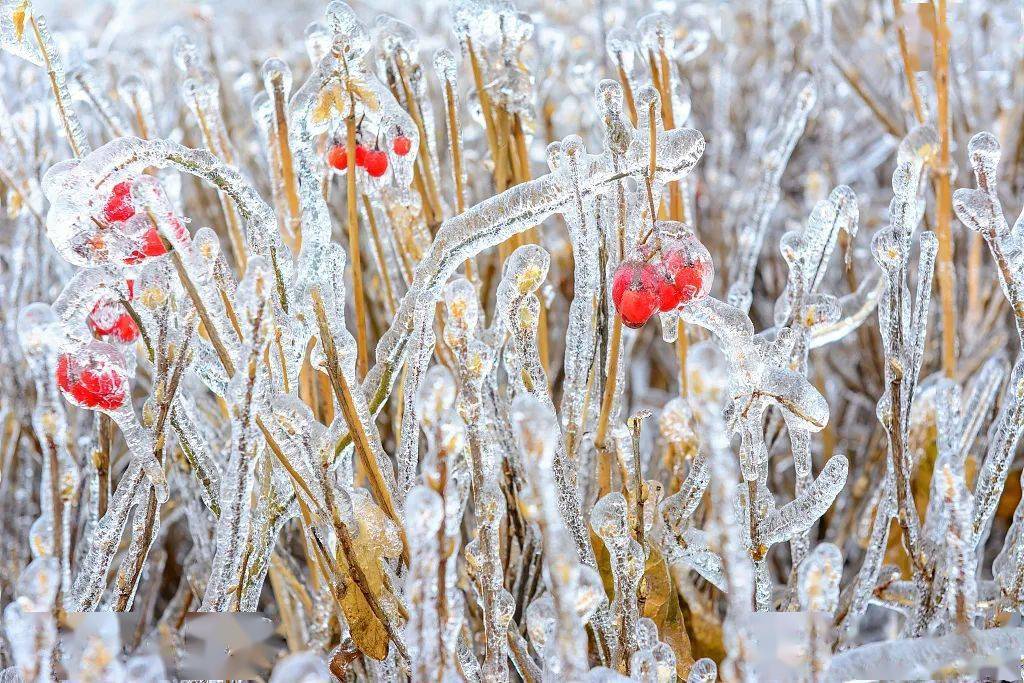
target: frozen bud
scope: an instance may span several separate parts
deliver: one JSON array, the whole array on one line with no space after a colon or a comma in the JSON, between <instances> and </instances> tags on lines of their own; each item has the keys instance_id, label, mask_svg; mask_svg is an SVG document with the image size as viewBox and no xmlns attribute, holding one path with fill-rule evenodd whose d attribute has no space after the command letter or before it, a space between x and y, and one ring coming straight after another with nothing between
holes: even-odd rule
<instances>
[{"instance_id":1,"label":"frozen bud","mask_svg":"<svg viewBox=\"0 0 1024 683\"><path fill-rule=\"evenodd\" d=\"M629 534L627 510L627 502L622 493L618 492L608 493L596 503L591 512L590 520L595 533L608 543L614 543L618 542Z\"/></svg>"},{"instance_id":2,"label":"frozen bud","mask_svg":"<svg viewBox=\"0 0 1024 683\"><path fill-rule=\"evenodd\" d=\"M670 53L674 46L670 24L667 17L660 13L652 13L641 18L636 26L644 48L657 53L662 50Z\"/></svg>"},{"instance_id":3,"label":"frozen bud","mask_svg":"<svg viewBox=\"0 0 1024 683\"><path fill-rule=\"evenodd\" d=\"M933 126L928 124L916 126L900 142L897 155L897 165L910 164L918 166L929 161L938 150L939 142L938 134Z\"/></svg>"},{"instance_id":4,"label":"frozen bud","mask_svg":"<svg viewBox=\"0 0 1024 683\"><path fill-rule=\"evenodd\" d=\"M343 50L347 59L351 61L363 58L369 51L371 43L370 36L364 25L349 5L339 0L333 0L327 7L325 13L328 25L334 34L334 43Z\"/></svg>"},{"instance_id":5,"label":"frozen bud","mask_svg":"<svg viewBox=\"0 0 1024 683\"><path fill-rule=\"evenodd\" d=\"M576 588L576 607L577 613L583 623L587 623L590 619L607 600L607 596L599 573L594 569L585 565L579 565L577 569Z\"/></svg>"},{"instance_id":6,"label":"frozen bud","mask_svg":"<svg viewBox=\"0 0 1024 683\"><path fill-rule=\"evenodd\" d=\"M608 32L606 40L606 49L613 63L617 66L621 66L627 74L631 73L634 65L635 54L637 46L635 41L628 31L621 27L615 27Z\"/></svg>"},{"instance_id":7,"label":"frozen bud","mask_svg":"<svg viewBox=\"0 0 1024 683\"><path fill-rule=\"evenodd\" d=\"M636 627L636 643L638 648L643 649L648 649L652 648L659 642L658 633L658 627L652 619L644 617L638 620Z\"/></svg>"},{"instance_id":8,"label":"frozen bud","mask_svg":"<svg viewBox=\"0 0 1024 683\"><path fill-rule=\"evenodd\" d=\"M314 22L309 24L305 30L305 42L307 53L312 64L317 64L330 52L333 40L333 36L327 26L319 22Z\"/></svg>"},{"instance_id":9,"label":"frozen bud","mask_svg":"<svg viewBox=\"0 0 1024 683\"><path fill-rule=\"evenodd\" d=\"M436 424L440 419L441 415L454 405L456 394L456 385L450 371L442 365L434 365L427 372L417 393L417 410L421 413L421 418L425 424Z\"/></svg>"},{"instance_id":10,"label":"frozen bud","mask_svg":"<svg viewBox=\"0 0 1024 683\"><path fill-rule=\"evenodd\" d=\"M47 612L52 608L60 585L60 572L58 560L50 555L34 559L21 573L18 578L16 592L18 601L24 612Z\"/></svg>"},{"instance_id":11,"label":"frozen bud","mask_svg":"<svg viewBox=\"0 0 1024 683\"><path fill-rule=\"evenodd\" d=\"M52 523L52 517L48 515L36 518L33 522L29 530L29 546L33 558L48 556L54 554L54 539Z\"/></svg>"},{"instance_id":12,"label":"frozen bud","mask_svg":"<svg viewBox=\"0 0 1024 683\"><path fill-rule=\"evenodd\" d=\"M174 60L179 69L184 72L199 62L199 58L196 46L189 34L183 30L178 30L174 36L173 42L172 53Z\"/></svg>"},{"instance_id":13,"label":"frozen bud","mask_svg":"<svg viewBox=\"0 0 1024 683\"><path fill-rule=\"evenodd\" d=\"M548 594L532 601L526 609L527 632L536 651L543 654L549 636L554 629L556 618L556 613L552 597Z\"/></svg>"},{"instance_id":14,"label":"frozen bud","mask_svg":"<svg viewBox=\"0 0 1024 683\"><path fill-rule=\"evenodd\" d=\"M890 227L876 232L872 239L871 247L872 253L876 261L882 269L888 272L893 272L902 265L905 257L902 243Z\"/></svg>"},{"instance_id":15,"label":"frozen bud","mask_svg":"<svg viewBox=\"0 0 1024 683\"><path fill-rule=\"evenodd\" d=\"M996 171L1001 155L1000 145L996 137L988 132L982 132L973 136L968 145L968 156L978 178L979 185L994 181L996 177Z\"/></svg>"},{"instance_id":16,"label":"frozen bud","mask_svg":"<svg viewBox=\"0 0 1024 683\"><path fill-rule=\"evenodd\" d=\"M59 322L51 307L47 304L37 302L25 306L19 314L17 327L19 340L23 351L29 355L35 355L56 344L61 339Z\"/></svg>"},{"instance_id":17,"label":"frozen bud","mask_svg":"<svg viewBox=\"0 0 1024 683\"><path fill-rule=\"evenodd\" d=\"M292 75L289 66L282 60L275 58L271 58L264 62L261 73L265 89L269 92L280 91L284 97L287 97L291 91L292 85Z\"/></svg>"},{"instance_id":18,"label":"frozen bud","mask_svg":"<svg viewBox=\"0 0 1024 683\"><path fill-rule=\"evenodd\" d=\"M425 486L416 486L407 497L405 508L406 518L406 531L409 538L418 540L431 537L438 531L443 520L444 515L441 496L436 491Z\"/></svg>"},{"instance_id":19,"label":"frozen bud","mask_svg":"<svg viewBox=\"0 0 1024 683\"><path fill-rule=\"evenodd\" d=\"M798 576L799 599L802 609L812 611L834 612L837 606L839 597L839 585L842 575L842 555L838 547L830 543L823 543L816 546L813 552L799 565Z\"/></svg>"},{"instance_id":20,"label":"frozen bud","mask_svg":"<svg viewBox=\"0 0 1024 683\"><path fill-rule=\"evenodd\" d=\"M502 36L508 45L507 49L512 52L528 41L532 37L534 30L533 20L528 13L524 12L504 10L500 14Z\"/></svg>"},{"instance_id":21,"label":"frozen bud","mask_svg":"<svg viewBox=\"0 0 1024 683\"><path fill-rule=\"evenodd\" d=\"M519 247L511 254L505 264L505 276L512 278L520 294L526 294L536 291L546 278L550 262L550 256L544 248L535 244L528 244Z\"/></svg>"},{"instance_id":22,"label":"frozen bud","mask_svg":"<svg viewBox=\"0 0 1024 683\"><path fill-rule=\"evenodd\" d=\"M595 93L595 98L597 105L598 112L603 116L620 116L623 112L623 92L621 84L617 81L612 79L602 79L597 86Z\"/></svg>"},{"instance_id":23,"label":"frozen bud","mask_svg":"<svg viewBox=\"0 0 1024 683\"><path fill-rule=\"evenodd\" d=\"M476 330L480 317L480 306L476 290L466 278L459 278L449 283L445 290L444 298L449 318L461 328L468 330Z\"/></svg>"},{"instance_id":24,"label":"frozen bud","mask_svg":"<svg viewBox=\"0 0 1024 683\"><path fill-rule=\"evenodd\" d=\"M481 379L490 372L494 358L494 351L485 343L474 339L469 343L467 355L465 360L466 366L466 370L471 379Z\"/></svg>"},{"instance_id":25,"label":"frozen bud","mask_svg":"<svg viewBox=\"0 0 1024 683\"><path fill-rule=\"evenodd\" d=\"M687 677L687 683L716 683L718 676L717 666L713 659L703 658L694 662Z\"/></svg>"},{"instance_id":26,"label":"frozen bud","mask_svg":"<svg viewBox=\"0 0 1024 683\"><path fill-rule=\"evenodd\" d=\"M446 48L441 48L434 53L433 66L440 81L455 84L457 77L457 62L454 53L450 50Z\"/></svg>"},{"instance_id":27,"label":"frozen bud","mask_svg":"<svg viewBox=\"0 0 1024 683\"><path fill-rule=\"evenodd\" d=\"M389 15L381 15L375 20L379 44L384 55L390 58L400 55L404 58L415 57L419 50L419 44L415 30L407 24Z\"/></svg>"}]
</instances>

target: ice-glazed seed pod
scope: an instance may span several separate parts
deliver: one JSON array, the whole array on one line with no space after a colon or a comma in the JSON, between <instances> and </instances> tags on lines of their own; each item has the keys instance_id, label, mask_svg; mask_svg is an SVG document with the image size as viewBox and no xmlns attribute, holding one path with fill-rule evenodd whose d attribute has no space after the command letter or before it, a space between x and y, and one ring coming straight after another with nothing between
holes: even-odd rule
<instances>
[{"instance_id":1,"label":"ice-glazed seed pod","mask_svg":"<svg viewBox=\"0 0 1024 683\"><path fill-rule=\"evenodd\" d=\"M307 54L312 65L316 65L330 52L333 41L333 35L328 27L323 22L312 22L305 28L305 43Z\"/></svg>"},{"instance_id":2,"label":"ice-glazed seed pod","mask_svg":"<svg viewBox=\"0 0 1024 683\"><path fill-rule=\"evenodd\" d=\"M709 658L703 658L694 662L687 677L687 683L713 683L718 680L718 669L715 661Z\"/></svg>"},{"instance_id":3,"label":"ice-glazed seed pod","mask_svg":"<svg viewBox=\"0 0 1024 683\"><path fill-rule=\"evenodd\" d=\"M606 49L616 67L621 67L626 74L630 74L633 68L637 46L635 41L627 29L620 27L614 27L608 33L606 40Z\"/></svg>"},{"instance_id":4,"label":"ice-glazed seed pod","mask_svg":"<svg viewBox=\"0 0 1024 683\"><path fill-rule=\"evenodd\" d=\"M534 292L539 288L546 278L550 264L550 254L540 245L528 244L517 248L505 262L505 279L514 284L519 294L523 295Z\"/></svg>"}]
</instances>

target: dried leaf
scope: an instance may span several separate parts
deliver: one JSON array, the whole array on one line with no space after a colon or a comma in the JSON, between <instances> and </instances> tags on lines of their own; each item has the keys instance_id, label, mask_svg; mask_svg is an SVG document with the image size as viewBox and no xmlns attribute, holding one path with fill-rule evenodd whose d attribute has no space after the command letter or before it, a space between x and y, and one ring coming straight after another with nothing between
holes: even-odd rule
<instances>
[{"instance_id":1,"label":"dried leaf","mask_svg":"<svg viewBox=\"0 0 1024 683\"><path fill-rule=\"evenodd\" d=\"M343 99L343 94L339 85L335 84L320 91L316 104L312 113L312 119L313 123L321 123L332 117L332 112L336 112L339 115L343 114L345 109L345 103Z\"/></svg>"},{"instance_id":2,"label":"dried leaf","mask_svg":"<svg viewBox=\"0 0 1024 683\"><path fill-rule=\"evenodd\" d=\"M12 17L16 39L20 42L23 38L29 4L29 0L21 0L12 12Z\"/></svg>"},{"instance_id":3,"label":"dried leaf","mask_svg":"<svg viewBox=\"0 0 1024 683\"><path fill-rule=\"evenodd\" d=\"M594 549L597 567L606 594L610 602L614 597L614 579L611 567L611 561L610 554L600 537L591 530L590 536L592 545Z\"/></svg>"},{"instance_id":4,"label":"dried leaf","mask_svg":"<svg viewBox=\"0 0 1024 683\"><path fill-rule=\"evenodd\" d=\"M666 604L670 597L674 597L674 590L667 566L656 544L651 544L645 568L644 582L642 586L647 598L644 603L643 616L653 618Z\"/></svg>"},{"instance_id":5,"label":"dried leaf","mask_svg":"<svg viewBox=\"0 0 1024 683\"><path fill-rule=\"evenodd\" d=\"M645 583L647 594L642 616L651 618L658 627L659 637L671 646L675 654L677 675L685 680L694 661L690 640L684 625L683 615L668 566L656 545L652 544L645 568Z\"/></svg>"},{"instance_id":6,"label":"dried leaf","mask_svg":"<svg viewBox=\"0 0 1024 683\"><path fill-rule=\"evenodd\" d=\"M382 603L387 602L390 596L385 596L385 581L381 560L398 558L401 550L401 541L393 524L365 492L357 492L353 499L359 534L352 540L355 558L365 575L370 592ZM348 568L343 555L339 554L339 562L344 594L341 599L341 606L349 626L352 638L360 650L367 656L381 661L388 655L389 637L384 626L374 613Z\"/></svg>"},{"instance_id":7,"label":"dried leaf","mask_svg":"<svg viewBox=\"0 0 1024 683\"><path fill-rule=\"evenodd\" d=\"M360 100L367 109L374 111L379 108L379 102L374 92L362 81L356 78L349 78L346 84L347 88L356 98Z\"/></svg>"}]
</instances>

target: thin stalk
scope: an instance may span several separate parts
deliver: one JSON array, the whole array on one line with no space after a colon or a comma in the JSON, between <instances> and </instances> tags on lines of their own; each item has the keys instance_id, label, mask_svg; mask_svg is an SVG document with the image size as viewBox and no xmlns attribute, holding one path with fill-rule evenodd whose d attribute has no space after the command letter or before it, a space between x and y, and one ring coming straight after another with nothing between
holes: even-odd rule
<instances>
[{"instance_id":1,"label":"thin stalk","mask_svg":"<svg viewBox=\"0 0 1024 683\"><path fill-rule=\"evenodd\" d=\"M35 17L31 16L30 21L35 39L42 55L59 116L63 125L68 143L75 157L81 157L91 151L86 140L79 140L77 131L81 131L81 126L77 119L77 115L68 103L64 101L54 62L59 58L51 53L41 32L46 29L41 29Z\"/></svg>"},{"instance_id":2,"label":"thin stalk","mask_svg":"<svg viewBox=\"0 0 1024 683\"><path fill-rule=\"evenodd\" d=\"M433 175L427 132L418 103L413 93L404 61L399 54L395 60L397 69L409 112L419 132L419 149L418 158L421 163L422 174L427 192L425 205L430 207L431 224L439 224L442 216L440 198L435 179Z\"/></svg>"},{"instance_id":3,"label":"thin stalk","mask_svg":"<svg viewBox=\"0 0 1024 683\"><path fill-rule=\"evenodd\" d=\"M635 128L638 121L638 113L636 107L635 99L630 80L623 65L621 54L617 54L617 68L619 80L623 88L624 97L631 122Z\"/></svg>"},{"instance_id":4,"label":"thin stalk","mask_svg":"<svg viewBox=\"0 0 1024 683\"><path fill-rule=\"evenodd\" d=\"M919 124L924 123L924 113L923 106L914 76L917 69L917 64L909 48L905 29L902 20L903 15L902 11L901 0L892 0L897 38L905 75L915 118Z\"/></svg>"},{"instance_id":5,"label":"thin stalk","mask_svg":"<svg viewBox=\"0 0 1024 683\"><path fill-rule=\"evenodd\" d=\"M953 243L951 227L952 211L949 106L949 32L946 0L939 0L933 6L936 12L934 36L935 66L935 77L937 96L937 118L939 130L940 144L936 184L936 234L938 238L937 273L941 300L942 318L942 366L944 374L950 378L956 377L956 334L955 289L953 258Z\"/></svg>"},{"instance_id":6,"label":"thin stalk","mask_svg":"<svg viewBox=\"0 0 1024 683\"><path fill-rule=\"evenodd\" d=\"M397 309L397 305L389 272L385 259L383 246L381 241L377 224L372 204L366 194L362 195L363 204L371 234L372 242L376 258L380 266L381 278L385 289L386 299L392 316Z\"/></svg>"},{"instance_id":7,"label":"thin stalk","mask_svg":"<svg viewBox=\"0 0 1024 683\"><path fill-rule=\"evenodd\" d=\"M453 84L446 79L444 84L449 145L452 162L454 186L455 186L454 199L457 216L465 211L465 196L462 146L461 141L461 131L455 99ZM465 261L465 273L468 280L473 281L475 277L474 258L470 257Z\"/></svg>"},{"instance_id":8,"label":"thin stalk","mask_svg":"<svg viewBox=\"0 0 1024 683\"><path fill-rule=\"evenodd\" d=\"M278 72L274 74L272 81L272 88L274 104L274 130L276 138L277 154L280 166L279 170L287 204L290 230L293 240L293 248L297 254L301 246L301 214L298 191L298 184L289 143L287 112L282 74Z\"/></svg>"},{"instance_id":9,"label":"thin stalk","mask_svg":"<svg viewBox=\"0 0 1024 683\"><path fill-rule=\"evenodd\" d=\"M353 283L353 293L356 317L357 365L357 373L359 377L365 376L368 368L368 355L366 333L366 306L359 241L355 151L356 145L356 129L355 110L353 105L352 110L346 120L347 175L347 205L348 235Z\"/></svg>"}]
</instances>

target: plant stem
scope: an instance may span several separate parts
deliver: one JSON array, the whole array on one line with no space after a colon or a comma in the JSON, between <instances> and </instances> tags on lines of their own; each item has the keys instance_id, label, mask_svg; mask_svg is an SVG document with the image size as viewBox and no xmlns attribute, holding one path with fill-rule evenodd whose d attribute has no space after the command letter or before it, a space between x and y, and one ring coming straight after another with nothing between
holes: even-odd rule
<instances>
[{"instance_id":1,"label":"plant stem","mask_svg":"<svg viewBox=\"0 0 1024 683\"><path fill-rule=\"evenodd\" d=\"M280 166L279 170L287 202L290 231L293 241L292 247L297 253L301 248L301 215L297 180L294 170L293 159L290 149L288 133L288 121L282 73L277 73L273 76L272 87L274 106L274 117L273 124L276 137L277 154Z\"/></svg>"},{"instance_id":2,"label":"plant stem","mask_svg":"<svg viewBox=\"0 0 1024 683\"><path fill-rule=\"evenodd\" d=\"M347 202L348 236L353 282L353 295L355 304L357 353L357 374L360 378L366 374L368 367L368 357L366 333L366 306L363 282L358 225L358 212L356 188L356 163L355 159L356 139L356 126L354 105L346 120L347 175Z\"/></svg>"},{"instance_id":3,"label":"plant stem","mask_svg":"<svg viewBox=\"0 0 1024 683\"><path fill-rule=\"evenodd\" d=\"M935 76L938 106L937 111L940 145L936 185L936 232L938 239L937 273L941 299L942 319L942 366L944 374L951 379L956 376L956 336L955 287L953 259L953 242L951 229L952 209L949 110L949 33L946 0L937 0L934 36L935 64Z\"/></svg>"}]
</instances>

